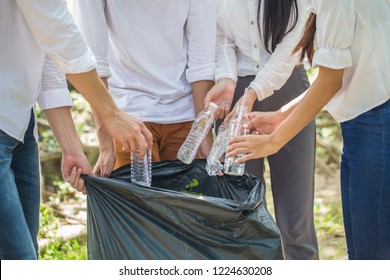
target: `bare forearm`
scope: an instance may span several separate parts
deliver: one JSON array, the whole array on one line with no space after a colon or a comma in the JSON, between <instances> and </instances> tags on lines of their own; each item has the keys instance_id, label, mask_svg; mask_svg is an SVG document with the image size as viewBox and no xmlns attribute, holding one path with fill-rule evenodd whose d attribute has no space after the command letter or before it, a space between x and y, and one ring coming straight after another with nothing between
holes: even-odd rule
<instances>
[{"instance_id":1,"label":"bare forearm","mask_svg":"<svg viewBox=\"0 0 390 280\"><path fill-rule=\"evenodd\" d=\"M109 133L103 124L101 117L97 114L96 110L92 108L92 111L95 125L99 142L100 150L103 151L107 151L112 152L113 150L113 144L111 135ZM102 77L101 79L105 87L108 89L108 84L107 77Z\"/></svg>"},{"instance_id":2,"label":"bare forearm","mask_svg":"<svg viewBox=\"0 0 390 280\"><path fill-rule=\"evenodd\" d=\"M95 70L86 73L74 74L67 74L66 77L83 97L84 97L95 111L103 118L118 115L119 111L107 89Z\"/></svg>"},{"instance_id":3,"label":"bare forearm","mask_svg":"<svg viewBox=\"0 0 390 280\"><path fill-rule=\"evenodd\" d=\"M66 74L67 78L73 85L85 98L89 103L94 111L98 114L102 123L111 136L117 140L121 144L124 151L134 151L139 145L140 149L140 155L142 156L146 150L146 148L152 146L152 135L143 124L142 122L131 116L127 115L119 110L114 101L95 70L89 71L91 72L76 74Z\"/></svg>"},{"instance_id":4,"label":"bare forearm","mask_svg":"<svg viewBox=\"0 0 390 280\"><path fill-rule=\"evenodd\" d=\"M299 103L305 96L307 94L308 90L307 90L300 95L294 99L292 100L288 103L281 107L279 111L286 117L283 118L287 118L288 116L295 108Z\"/></svg>"},{"instance_id":5,"label":"bare forearm","mask_svg":"<svg viewBox=\"0 0 390 280\"><path fill-rule=\"evenodd\" d=\"M204 81L199 81L192 83L192 87L193 95L195 110L196 115L204 109L204 100L206 96L209 91L214 85L214 81L206 80L202 80Z\"/></svg>"},{"instance_id":6,"label":"bare forearm","mask_svg":"<svg viewBox=\"0 0 390 280\"><path fill-rule=\"evenodd\" d=\"M290 140L312 120L320 111L335 95L341 89L342 82L343 70L336 70L320 67L319 75L307 92L293 100L289 105L285 107L286 113L289 113L288 116L271 135L274 141L282 146L286 144Z\"/></svg>"},{"instance_id":7,"label":"bare forearm","mask_svg":"<svg viewBox=\"0 0 390 280\"><path fill-rule=\"evenodd\" d=\"M83 152L82 145L76 131L69 107L62 107L58 108L45 110L44 111L45 116L48 121L53 132L60 146L62 152L66 155L82 153Z\"/></svg>"}]
</instances>

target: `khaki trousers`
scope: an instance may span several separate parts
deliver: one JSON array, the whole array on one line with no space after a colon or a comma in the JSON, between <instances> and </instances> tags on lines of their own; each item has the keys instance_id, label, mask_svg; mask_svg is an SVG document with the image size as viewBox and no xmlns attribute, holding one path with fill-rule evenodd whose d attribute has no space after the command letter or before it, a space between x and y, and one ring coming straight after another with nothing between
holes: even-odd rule
<instances>
[{"instance_id":1,"label":"khaki trousers","mask_svg":"<svg viewBox=\"0 0 390 280\"><path fill-rule=\"evenodd\" d=\"M152 158L152 162L167 160L177 160L177 153L179 149L185 140L191 128L193 122L191 120L190 122L186 122L170 124L160 124L148 122L144 122L145 125L153 135ZM116 156L116 160L114 168L115 169L130 163L130 153L122 151L122 147L119 142L114 140L114 145Z\"/></svg>"}]
</instances>

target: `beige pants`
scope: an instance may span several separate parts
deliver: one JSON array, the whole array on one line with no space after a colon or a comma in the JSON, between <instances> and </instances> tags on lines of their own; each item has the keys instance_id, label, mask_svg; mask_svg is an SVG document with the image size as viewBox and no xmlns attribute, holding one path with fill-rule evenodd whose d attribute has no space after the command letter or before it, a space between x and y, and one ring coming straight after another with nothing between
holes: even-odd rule
<instances>
[{"instance_id":1,"label":"beige pants","mask_svg":"<svg viewBox=\"0 0 390 280\"><path fill-rule=\"evenodd\" d=\"M191 128L193 121L190 122L186 122L170 124L161 124L145 122L145 125L153 135L152 160L153 162L167 160L177 160L177 153L179 149L185 140ZM115 169L130 163L130 153L122 151L122 147L120 143L114 140L114 146L116 154L116 160L114 168Z\"/></svg>"}]
</instances>

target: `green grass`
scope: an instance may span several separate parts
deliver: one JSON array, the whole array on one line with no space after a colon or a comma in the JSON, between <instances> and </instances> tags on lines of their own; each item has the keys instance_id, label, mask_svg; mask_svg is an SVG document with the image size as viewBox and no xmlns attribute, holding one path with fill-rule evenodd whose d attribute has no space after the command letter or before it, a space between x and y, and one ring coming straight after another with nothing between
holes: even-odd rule
<instances>
[{"instance_id":1,"label":"green grass","mask_svg":"<svg viewBox=\"0 0 390 280\"><path fill-rule=\"evenodd\" d=\"M55 237L55 231L59 228L60 224L60 220L52 209L42 204L40 208L40 229L38 235L38 239L50 239L50 244L45 247L39 249L39 259L46 260L83 260L87 259L87 247L86 238L84 237L77 238L64 241L61 239Z\"/></svg>"},{"instance_id":2,"label":"green grass","mask_svg":"<svg viewBox=\"0 0 390 280\"><path fill-rule=\"evenodd\" d=\"M75 239L71 239L64 242L63 240L59 239L52 243L46 247L41 249L39 253L39 259L44 260L87 260L87 243L85 237Z\"/></svg>"},{"instance_id":3,"label":"green grass","mask_svg":"<svg viewBox=\"0 0 390 280\"><path fill-rule=\"evenodd\" d=\"M336 260L341 259L346 259L346 246L344 229L343 224L343 220L340 202L331 202L327 203L325 202L320 204L317 203L315 206L315 225L319 242L320 252L320 259Z\"/></svg>"}]
</instances>

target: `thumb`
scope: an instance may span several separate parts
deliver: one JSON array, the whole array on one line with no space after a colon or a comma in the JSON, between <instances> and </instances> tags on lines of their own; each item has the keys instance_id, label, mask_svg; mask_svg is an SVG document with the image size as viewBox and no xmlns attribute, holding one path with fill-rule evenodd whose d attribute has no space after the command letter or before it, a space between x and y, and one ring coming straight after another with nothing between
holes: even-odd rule
<instances>
[{"instance_id":1,"label":"thumb","mask_svg":"<svg viewBox=\"0 0 390 280\"><path fill-rule=\"evenodd\" d=\"M212 87L207 94L204 100L204 107L207 108L214 99L215 95L215 91Z\"/></svg>"},{"instance_id":2,"label":"thumb","mask_svg":"<svg viewBox=\"0 0 390 280\"><path fill-rule=\"evenodd\" d=\"M249 121L246 125L247 125L247 128L252 129L256 127L258 122L258 121L257 117L256 119L253 119Z\"/></svg>"},{"instance_id":3,"label":"thumb","mask_svg":"<svg viewBox=\"0 0 390 280\"><path fill-rule=\"evenodd\" d=\"M251 112L247 114L248 119L251 121L256 118L256 114L253 112Z\"/></svg>"}]
</instances>

